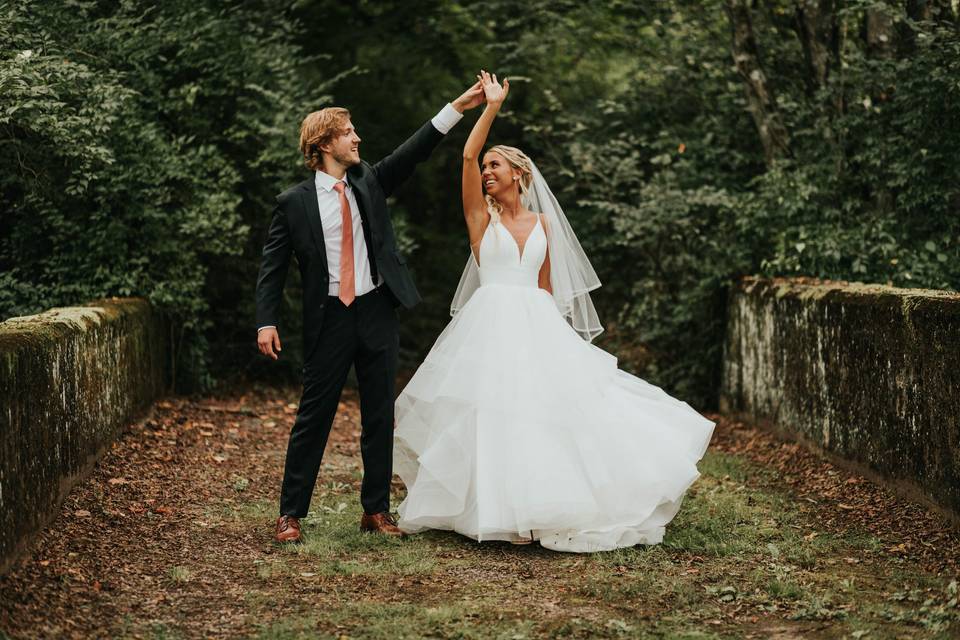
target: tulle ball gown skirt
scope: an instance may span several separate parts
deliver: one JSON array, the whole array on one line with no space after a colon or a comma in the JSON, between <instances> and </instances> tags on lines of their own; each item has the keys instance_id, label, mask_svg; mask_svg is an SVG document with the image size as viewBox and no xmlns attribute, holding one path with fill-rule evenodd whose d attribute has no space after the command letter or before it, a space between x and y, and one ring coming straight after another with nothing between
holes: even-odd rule
<instances>
[{"instance_id":1,"label":"tulle ball gown skirt","mask_svg":"<svg viewBox=\"0 0 960 640\"><path fill-rule=\"evenodd\" d=\"M398 509L400 527L412 534L427 529L452 530L479 541L496 540L515 541L533 536L542 546L559 551L590 552L661 542L666 525L678 511L684 493L699 475L696 464L703 457L715 424L659 388L617 369L615 357L582 340L560 315L549 293L537 288L502 285L482 285L443 332L398 399L393 466L408 490Z\"/></svg>"}]
</instances>

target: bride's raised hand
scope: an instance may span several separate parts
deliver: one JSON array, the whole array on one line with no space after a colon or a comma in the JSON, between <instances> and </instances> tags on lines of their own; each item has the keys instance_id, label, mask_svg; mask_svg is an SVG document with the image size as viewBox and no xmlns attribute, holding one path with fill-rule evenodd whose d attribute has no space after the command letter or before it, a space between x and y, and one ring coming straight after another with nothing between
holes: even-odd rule
<instances>
[{"instance_id":1,"label":"bride's raised hand","mask_svg":"<svg viewBox=\"0 0 960 640\"><path fill-rule=\"evenodd\" d=\"M481 69L481 73L478 77L483 88L487 103L498 105L502 104L509 92L509 82L506 78L501 86L497 79L496 74L491 74Z\"/></svg>"},{"instance_id":2,"label":"bride's raised hand","mask_svg":"<svg viewBox=\"0 0 960 640\"><path fill-rule=\"evenodd\" d=\"M466 110L472 109L485 101L484 91L479 80L474 84L455 100L451 104L454 108L461 113Z\"/></svg>"}]
</instances>

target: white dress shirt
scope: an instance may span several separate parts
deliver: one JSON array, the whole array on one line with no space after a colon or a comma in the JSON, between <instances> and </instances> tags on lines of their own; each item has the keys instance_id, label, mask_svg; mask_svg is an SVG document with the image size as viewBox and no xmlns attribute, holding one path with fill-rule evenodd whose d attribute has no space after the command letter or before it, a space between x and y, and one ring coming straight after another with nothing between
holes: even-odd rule
<instances>
[{"instance_id":1,"label":"white dress shirt","mask_svg":"<svg viewBox=\"0 0 960 640\"><path fill-rule=\"evenodd\" d=\"M339 196L334 187L338 180L322 171L317 170L315 176L315 184L324 240L329 279L328 293L332 296L339 296L340 265L342 242L342 217ZM355 295L360 296L372 291L375 287L372 277L361 217L354 193L346 175L339 182L345 183L344 192L349 204L352 215Z\"/></svg>"},{"instance_id":2,"label":"white dress shirt","mask_svg":"<svg viewBox=\"0 0 960 640\"><path fill-rule=\"evenodd\" d=\"M339 296L339 270L342 240L342 217L339 196L333 187L338 180L330 175L318 170L315 175L315 186L323 231L329 278L328 294L332 296ZM372 277L360 212L353 192L345 175L342 181L346 186L344 190L352 213L355 279L355 295L360 296L370 292L382 282L382 276L378 276L378 281L375 286ZM448 103L430 122L441 134L446 134L463 116ZM258 329L272 328L273 324Z\"/></svg>"}]
</instances>

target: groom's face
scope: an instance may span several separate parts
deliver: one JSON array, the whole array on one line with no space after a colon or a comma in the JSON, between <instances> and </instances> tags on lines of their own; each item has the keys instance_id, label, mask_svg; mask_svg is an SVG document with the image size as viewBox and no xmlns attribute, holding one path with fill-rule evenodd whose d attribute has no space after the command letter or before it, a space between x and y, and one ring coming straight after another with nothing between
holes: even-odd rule
<instances>
[{"instance_id":1,"label":"groom's face","mask_svg":"<svg viewBox=\"0 0 960 640\"><path fill-rule=\"evenodd\" d=\"M348 167L356 165L360 163L359 146L361 139L357 134L355 129L350 120L347 120L343 130L335 137L331 140L330 144L321 149L325 151L339 164L344 167Z\"/></svg>"}]
</instances>

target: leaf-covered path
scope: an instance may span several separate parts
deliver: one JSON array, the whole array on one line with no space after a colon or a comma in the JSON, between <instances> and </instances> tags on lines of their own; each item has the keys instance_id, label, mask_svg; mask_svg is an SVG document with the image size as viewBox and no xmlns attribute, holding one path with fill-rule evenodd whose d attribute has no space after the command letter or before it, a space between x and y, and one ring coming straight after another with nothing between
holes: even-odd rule
<instances>
[{"instance_id":1,"label":"leaf-covered path","mask_svg":"<svg viewBox=\"0 0 960 640\"><path fill-rule=\"evenodd\" d=\"M478 544L453 534L433 532L399 542L358 533L359 433L356 397L346 394L332 435L305 530L309 542L297 548L278 548L270 541L287 433L296 412L297 390L257 390L228 397L170 400L159 403L148 418L127 430L88 478L71 493L54 523L44 531L18 567L0 580L0 638L61 638L537 638L952 638L960 634L957 586L960 534L942 519L804 451L744 425L722 419L695 486L660 546L581 556L498 543Z\"/></svg>"}]
</instances>

